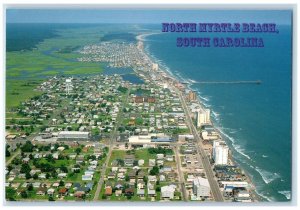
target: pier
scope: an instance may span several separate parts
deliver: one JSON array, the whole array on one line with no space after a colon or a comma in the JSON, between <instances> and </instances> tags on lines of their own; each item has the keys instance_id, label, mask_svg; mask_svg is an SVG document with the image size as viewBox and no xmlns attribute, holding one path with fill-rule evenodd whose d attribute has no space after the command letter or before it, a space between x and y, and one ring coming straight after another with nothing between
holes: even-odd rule
<instances>
[{"instance_id":1,"label":"pier","mask_svg":"<svg viewBox=\"0 0 300 210\"><path fill-rule=\"evenodd\" d=\"M203 81L195 82L193 83L200 84L255 84L259 85L263 82L260 80L256 80L254 81Z\"/></svg>"}]
</instances>

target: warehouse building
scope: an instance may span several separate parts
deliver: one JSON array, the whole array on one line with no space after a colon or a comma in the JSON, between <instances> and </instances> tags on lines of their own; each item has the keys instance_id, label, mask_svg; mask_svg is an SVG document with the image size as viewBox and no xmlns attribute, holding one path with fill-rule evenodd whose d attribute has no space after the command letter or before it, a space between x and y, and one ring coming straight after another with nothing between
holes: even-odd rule
<instances>
[{"instance_id":1,"label":"warehouse building","mask_svg":"<svg viewBox=\"0 0 300 210\"><path fill-rule=\"evenodd\" d=\"M90 138L90 134L89 132L73 131L62 131L58 133L58 140L88 140Z\"/></svg>"}]
</instances>

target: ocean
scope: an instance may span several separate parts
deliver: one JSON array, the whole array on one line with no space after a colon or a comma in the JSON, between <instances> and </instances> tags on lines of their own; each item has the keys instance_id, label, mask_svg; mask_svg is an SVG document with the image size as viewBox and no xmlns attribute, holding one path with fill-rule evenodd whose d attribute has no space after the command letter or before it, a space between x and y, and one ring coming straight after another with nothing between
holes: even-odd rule
<instances>
[{"instance_id":1,"label":"ocean","mask_svg":"<svg viewBox=\"0 0 300 210\"><path fill-rule=\"evenodd\" d=\"M195 90L204 106L212 110L213 123L221 132L225 140L230 147L235 160L251 178L262 200L275 201L289 201L291 196L291 148L292 144L291 135L291 94L292 66L291 58L292 54L291 43L291 27L283 24L279 28L279 34L247 34L247 37L263 37L265 48L180 48L176 46L176 38L183 34L163 33L151 35L145 38L145 47L150 56L166 70L182 82L188 83L189 88ZM236 81L238 80L261 80L262 84L196 84L201 81ZM209 37L220 37L220 34L209 34Z\"/></svg>"}]
</instances>

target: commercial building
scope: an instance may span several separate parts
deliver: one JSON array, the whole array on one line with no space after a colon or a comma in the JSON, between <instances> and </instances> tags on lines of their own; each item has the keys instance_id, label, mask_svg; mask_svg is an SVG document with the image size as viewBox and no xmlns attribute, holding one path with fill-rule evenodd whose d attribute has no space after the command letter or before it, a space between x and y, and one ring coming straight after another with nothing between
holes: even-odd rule
<instances>
[{"instance_id":1,"label":"commercial building","mask_svg":"<svg viewBox=\"0 0 300 210\"><path fill-rule=\"evenodd\" d=\"M243 181L220 181L220 187L224 189L227 187L240 188L247 188L249 184L247 183L249 182Z\"/></svg>"},{"instance_id":2,"label":"commercial building","mask_svg":"<svg viewBox=\"0 0 300 210\"><path fill-rule=\"evenodd\" d=\"M157 134L139 135L130 136L128 139L129 143L139 143L143 144L147 143L162 142L174 142L175 140L175 139L165 135L163 133L159 133Z\"/></svg>"},{"instance_id":3,"label":"commercial building","mask_svg":"<svg viewBox=\"0 0 300 210\"><path fill-rule=\"evenodd\" d=\"M161 197L163 198L174 199L174 194L176 187L175 185L168 185L170 186L165 186L161 187Z\"/></svg>"},{"instance_id":4,"label":"commercial building","mask_svg":"<svg viewBox=\"0 0 300 210\"><path fill-rule=\"evenodd\" d=\"M197 92L193 91L190 90L188 94L188 101L195 101L196 99L196 93Z\"/></svg>"},{"instance_id":5,"label":"commercial building","mask_svg":"<svg viewBox=\"0 0 300 210\"><path fill-rule=\"evenodd\" d=\"M206 109L202 110L198 110L197 115L197 127L201 127L203 125L207 124L211 124L210 117L210 109Z\"/></svg>"},{"instance_id":6,"label":"commercial building","mask_svg":"<svg viewBox=\"0 0 300 210\"><path fill-rule=\"evenodd\" d=\"M90 134L89 132L73 131L62 131L58 133L58 140L88 140L90 138Z\"/></svg>"},{"instance_id":7,"label":"commercial building","mask_svg":"<svg viewBox=\"0 0 300 210\"><path fill-rule=\"evenodd\" d=\"M216 165L227 165L228 163L228 157L229 149L225 142L221 140L215 140L213 143L213 158L215 162Z\"/></svg>"},{"instance_id":8,"label":"commercial building","mask_svg":"<svg viewBox=\"0 0 300 210\"><path fill-rule=\"evenodd\" d=\"M210 197L210 186L208 181L209 180L201 177L195 177L193 181L193 192L196 197L197 195L197 198L205 198Z\"/></svg>"},{"instance_id":9,"label":"commercial building","mask_svg":"<svg viewBox=\"0 0 300 210\"><path fill-rule=\"evenodd\" d=\"M157 63L153 63L152 65L152 69L153 71L157 71L158 69L158 64Z\"/></svg>"}]
</instances>

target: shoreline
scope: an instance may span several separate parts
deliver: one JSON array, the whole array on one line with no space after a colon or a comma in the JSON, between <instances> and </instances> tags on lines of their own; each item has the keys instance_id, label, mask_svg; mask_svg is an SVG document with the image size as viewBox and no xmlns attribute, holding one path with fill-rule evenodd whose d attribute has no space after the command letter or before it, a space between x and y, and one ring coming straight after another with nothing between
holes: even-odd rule
<instances>
[{"instance_id":1,"label":"shoreline","mask_svg":"<svg viewBox=\"0 0 300 210\"><path fill-rule=\"evenodd\" d=\"M145 41L144 38L148 36L158 34L162 34L158 32L154 32L152 33L146 33L137 35L136 38L137 41L141 41L141 42Z\"/></svg>"},{"instance_id":2,"label":"shoreline","mask_svg":"<svg viewBox=\"0 0 300 210\"><path fill-rule=\"evenodd\" d=\"M250 195L253 200L253 202L264 202L262 198L256 190L256 187L253 182L248 173L241 167L240 167L243 172L243 173L245 176L245 181L248 182L249 186L249 191L251 195ZM163 68L158 69L160 70L164 73L170 78L175 81L182 83L179 78L177 78L169 72ZM237 164L235 159L233 155L232 154L232 148L230 148L228 157L230 164L227 165L235 165L239 166L239 164ZM160 34L158 33L148 33L146 34L141 34L136 36L136 39L141 42L142 42L146 41L142 38L155 34ZM205 105L200 101L202 101L199 93L197 91L197 100L196 100L200 105L201 109L203 109ZM153 62L153 58L144 50L143 49L144 54ZM184 84L186 90L192 90L192 88L188 87L192 84L187 83L189 84ZM215 128L218 133L222 135L222 131L221 133L218 128L217 129L211 121L212 126ZM265 202L269 202L269 200L267 199L268 201Z\"/></svg>"}]
</instances>

